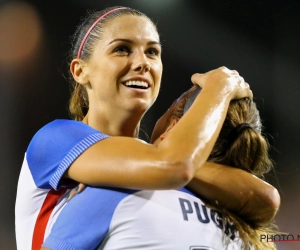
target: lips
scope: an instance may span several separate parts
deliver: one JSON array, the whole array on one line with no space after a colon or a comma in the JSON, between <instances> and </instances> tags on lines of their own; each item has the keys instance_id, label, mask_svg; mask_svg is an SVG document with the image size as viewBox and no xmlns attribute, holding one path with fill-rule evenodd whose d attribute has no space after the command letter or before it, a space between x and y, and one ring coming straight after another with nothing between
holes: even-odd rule
<instances>
[{"instance_id":1,"label":"lips","mask_svg":"<svg viewBox=\"0 0 300 250\"><path fill-rule=\"evenodd\" d=\"M123 85L127 86L125 87L136 88L141 89L145 89L149 88L149 83L145 82L147 81L135 80L130 80L123 83Z\"/></svg>"}]
</instances>

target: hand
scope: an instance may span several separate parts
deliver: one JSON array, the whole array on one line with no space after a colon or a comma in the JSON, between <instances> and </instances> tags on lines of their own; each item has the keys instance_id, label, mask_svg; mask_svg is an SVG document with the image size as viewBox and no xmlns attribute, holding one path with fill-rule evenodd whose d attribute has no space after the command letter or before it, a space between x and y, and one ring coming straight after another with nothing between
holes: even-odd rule
<instances>
[{"instance_id":1,"label":"hand","mask_svg":"<svg viewBox=\"0 0 300 250\"><path fill-rule=\"evenodd\" d=\"M220 88L220 91L229 91L231 95L231 99L238 99L246 97L253 98L253 95L248 83L245 82L243 76L242 78L236 70L231 70L225 67L221 67L210 71L204 74L194 74L191 79L193 83L198 85L203 88Z\"/></svg>"},{"instance_id":2,"label":"hand","mask_svg":"<svg viewBox=\"0 0 300 250\"><path fill-rule=\"evenodd\" d=\"M68 201L74 197L75 195L80 193L85 189L86 185L81 183L79 185L71 190L67 199Z\"/></svg>"}]
</instances>

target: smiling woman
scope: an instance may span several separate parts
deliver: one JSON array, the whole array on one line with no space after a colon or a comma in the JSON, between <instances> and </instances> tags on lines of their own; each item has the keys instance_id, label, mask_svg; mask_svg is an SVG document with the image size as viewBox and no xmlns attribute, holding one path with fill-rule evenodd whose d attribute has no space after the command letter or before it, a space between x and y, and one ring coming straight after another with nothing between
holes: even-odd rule
<instances>
[{"instance_id":1,"label":"smiling woman","mask_svg":"<svg viewBox=\"0 0 300 250\"><path fill-rule=\"evenodd\" d=\"M74 45L70 55L72 77L71 78L74 82L74 91L71 99L70 108L71 113L76 120L82 120L87 111L86 106L81 97L82 93L90 92L92 87L97 94L95 95L88 94L89 110L94 109L94 105L99 107L108 108L102 103L97 102L97 97L101 98L105 96L104 101L110 101L123 106L125 100L122 99L122 94L132 97L137 96L136 101L141 100L145 106L141 110L141 115L152 105L156 98L159 90L162 70L161 53L161 47L158 33L156 27L150 19L140 12L128 8L116 7L103 12L96 13L90 16L90 21L86 21L74 37ZM90 125L93 115L89 111L88 120ZM89 85L90 82L96 83L93 86ZM95 88L102 88L98 92ZM146 91L137 90L137 89L145 89ZM92 81L87 77L93 77ZM130 105L135 106L134 101ZM102 80L102 84L97 82ZM114 104L109 107L113 108ZM145 86L142 88L137 86Z\"/></svg>"},{"instance_id":2,"label":"smiling woman","mask_svg":"<svg viewBox=\"0 0 300 250\"><path fill-rule=\"evenodd\" d=\"M136 138L138 133L140 120L156 99L159 91L162 72L161 49L158 32L152 21L139 11L124 7L114 7L90 14L78 29L73 38L73 46L70 53L70 65L71 81L74 87L70 103L70 112L74 120L56 120L48 124L38 131L28 146L19 179L16 206L16 234L18 249L40 249L43 241L48 236L57 217L67 203L70 190L80 182L88 185L117 187L135 189L168 189L184 187L191 180L199 169L206 165L206 161L215 142L227 112L230 100L253 96L249 86L236 71L222 67L204 74L193 74L192 79L193 83L202 86L202 91L189 112L159 145L148 144ZM275 208L272 195L274 190L265 185L256 195L255 205L267 204L272 212ZM236 188L232 190L225 190L227 197L241 191ZM195 191L210 200L211 196L201 192L201 184ZM274 213L270 213L262 218L267 221L273 217ZM236 209L238 211L240 207L239 200L234 200ZM223 196L221 189L214 197L219 195L221 201ZM230 176L230 171L226 171L226 176ZM250 174L247 178L254 179Z\"/></svg>"},{"instance_id":3,"label":"smiling woman","mask_svg":"<svg viewBox=\"0 0 300 250\"><path fill-rule=\"evenodd\" d=\"M122 135L110 130L109 127L101 125L101 120L113 120L118 122L114 114L123 109L124 113L120 113L119 116L122 120L124 116L128 116L128 112L136 112L140 119L144 113L154 102L158 94L162 72L161 51L158 34L155 28L148 18L136 16L126 15L121 16L106 24L106 29L101 32L101 39L97 42L92 55L88 58L87 62L77 58L73 59L71 63L71 70L74 80L84 88L87 93L89 102L89 110L83 121L93 127L98 129L104 133L112 135ZM126 125L128 131L136 131L131 128ZM133 134L124 134L128 136L133 136ZM142 89L138 86L144 86Z\"/></svg>"}]
</instances>

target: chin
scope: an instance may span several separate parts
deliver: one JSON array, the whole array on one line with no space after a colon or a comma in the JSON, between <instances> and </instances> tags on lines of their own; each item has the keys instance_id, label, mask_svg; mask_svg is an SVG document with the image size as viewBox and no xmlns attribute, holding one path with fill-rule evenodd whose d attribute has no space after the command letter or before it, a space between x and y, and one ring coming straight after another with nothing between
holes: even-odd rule
<instances>
[{"instance_id":1,"label":"chin","mask_svg":"<svg viewBox=\"0 0 300 250\"><path fill-rule=\"evenodd\" d=\"M148 111L153 104L153 102L151 102L143 100L139 100L137 101L132 103L132 110L139 110L140 112L144 112L144 113Z\"/></svg>"}]
</instances>

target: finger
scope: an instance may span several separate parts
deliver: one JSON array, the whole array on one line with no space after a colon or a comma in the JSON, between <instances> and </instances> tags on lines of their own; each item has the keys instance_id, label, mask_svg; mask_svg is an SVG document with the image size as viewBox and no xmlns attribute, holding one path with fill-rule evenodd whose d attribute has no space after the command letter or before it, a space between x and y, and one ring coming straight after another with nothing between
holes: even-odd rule
<instances>
[{"instance_id":1,"label":"finger","mask_svg":"<svg viewBox=\"0 0 300 250\"><path fill-rule=\"evenodd\" d=\"M221 66L221 67L211 70L205 73L205 75L209 76L210 75L218 71L224 71L226 73L232 73L232 70L231 70L224 66Z\"/></svg>"},{"instance_id":2,"label":"finger","mask_svg":"<svg viewBox=\"0 0 300 250\"><path fill-rule=\"evenodd\" d=\"M207 75L198 73L194 74L193 74L191 78L192 83L201 87L203 87L207 78Z\"/></svg>"},{"instance_id":3,"label":"finger","mask_svg":"<svg viewBox=\"0 0 300 250\"><path fill-rule=\"evenodd\" d=\"M253 99L253 94L252 90L249 90L250 93L249 96L250 99Z\"/></svg>"},{"instance_id":4,"label":"finger","mask_svg":"<svg viewBox=\"0 0 300 250\"><path fill-rule=\"evenodd\" d=\"M86 185L81 183L80 183L77 188L76 192L77 194L80 193L85 189Z\"/></svg>"},{"instance_id":5,"label":"finger","mask_svg":"<svg viewBox=\"0 0 300 250\"><path fill-rule=\"evenodd\" d=\"M67 196L67 201L71 200L77 193L76 190L76 188L73 188L69 193L68 198Z\"/></svg>"},{"instance_id":6,"label":"finger","mask_svg":"<svg viewBox=\"0 0 300 250\"><path fill-rule=\"evenodd\" d=\"M239 75L239 72L236 70L231 70L231 74L235 75Z\"/></svg>"},{"instance_id":7,"label":"finger","mask_svg":"<svg viewBox=\"0 0 300 250\"><path fill-rule=\"evenodd\" d=\"M248 97L251 99L253 99L253 93L251 89L250 90L250 86L249 85L246 81L245 84L248 89Z\"/></svg>"},{"instance_id":8,"label":"finger","mask_svg":"<svg viewBox=\"0 0 300 250\"><path fill-rule=\"evenodd\" d=\"M203 88L208 77L214 73L215 73L219 71L223 71L225 73L229 74L233 74L233 70L231 70L224 66L223 66L216 69L214 69L203 74L197 73L193 74L191 78L192 83L196 85L198 85ZM238 75L238 73L239 72L235 71L234 75Z\"/></svg>"},{"instance_id":9,"label":"finger","mask_svg":"<svg viewBox=\"0 0 300 250\"><path fill-rule=\"evenodd\" d=\"M243 77L242 77L238 75L233 75L233 78L234 76L237 80L239 85L244 87L245 88L249 88L249 85L247 85Z\"/></svg>"},{"instance_id":10,"label":"finger","mask_svg":"<svg viewBox=\"0 0 300 250\"><path fill-rule=\"evenodd\" d=\"M68 195L67 200L68 201L73 198L76 194L78 194L84 190L86 186L85 184L80 183L80 184L71 190Z\"/></svg>"},{"instance_id":11,"label":"finger","mask_svg":"<svg viewBox=\"0 0 300 250\"><path fill-rule=\"evenodd\" d=\"M246 92L244 97L249 97L247 98L253 99L253 93L251 89L250 88L249 84L247 82L243 82L243 86L244 84L243 88L247 91Z\"/></svg>"},{"instance_id":12,"label":"finger","mask_svg":"<svg viewBox=\"0 0 300 250\"><path fill-rule=\"evenodd\" d=\"M234 70L232 70L224 66L220 67L216 70L221 70L225 72L226 73L232 73L233 71L237 72Z\"/></svg>"}]
</instances>

